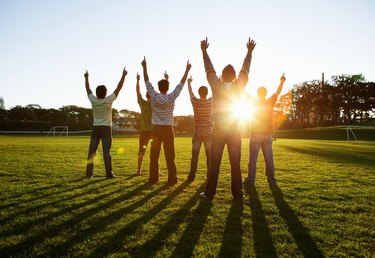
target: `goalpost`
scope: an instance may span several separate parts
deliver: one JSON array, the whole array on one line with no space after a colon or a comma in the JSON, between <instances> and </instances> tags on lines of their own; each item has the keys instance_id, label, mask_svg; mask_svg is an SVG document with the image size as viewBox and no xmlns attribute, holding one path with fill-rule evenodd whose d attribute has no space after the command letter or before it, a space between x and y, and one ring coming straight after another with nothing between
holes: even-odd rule
<instances>
[{"instance_id":1,"label":"goalpost","mask_svg":"<svg viewBox=\"0 0 375 258\"><path fill-rule=\"evenodd\" d=\"M358 140L353 130L351 129L353 128L370 129L375 129L375 126L357 126L347 125L346 131L347 133L347 140L349 143L350 139L350 135L352 135L355 141L359 141Z\"/></svg>"},{"instance_id":2,"label":"goalpost","mask_svg":"<svg viewBox=\"0 0 375 258\"><path fill-rule=\"evenodd\" d=\"M48 131L47 137L50 136L56 137L56 133L60 135L58 136L62 136L65 133L66 138L68 135L68 126L54 126L52 127L51 128L49 132Z\"/></svg>"}]
</instances>

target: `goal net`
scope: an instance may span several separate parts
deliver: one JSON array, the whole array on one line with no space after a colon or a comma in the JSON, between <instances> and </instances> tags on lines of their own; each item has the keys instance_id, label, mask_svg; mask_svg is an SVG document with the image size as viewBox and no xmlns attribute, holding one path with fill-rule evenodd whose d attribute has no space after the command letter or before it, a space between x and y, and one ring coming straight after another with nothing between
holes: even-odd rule
<instances>
[{"instance_id":1,"label":"goal net","mask_svg":"<svg viewBox=\"0 0 375 258\"><path fill-rule=\"evenodd\" d=\"M353 141L358 141L358 130L365 129L371 129L375 131L375 126L358 126L348 125L346 128L347 140L348 142L352 140ZM357 131L357 134L354 132Z\"/></svg>"},{"instance_id":2,"label":"goal net","mask_svg":"<svg viewBox=\"0 0 375 258\"><path fill-rule=\"evenodd\" d=\"M56 135L61 136L65 135L67 137L69 132L68 131L68 126L52 126L47 135L47 137L51 136L55 137Z\"/></svg>"}]
</instances>

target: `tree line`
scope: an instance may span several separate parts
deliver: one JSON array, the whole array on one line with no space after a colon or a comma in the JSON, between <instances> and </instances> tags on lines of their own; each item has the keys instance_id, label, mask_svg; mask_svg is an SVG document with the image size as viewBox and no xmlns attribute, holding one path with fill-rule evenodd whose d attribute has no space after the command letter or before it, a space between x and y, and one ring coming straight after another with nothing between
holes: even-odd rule
<instances>
[{"instance_id":1,"label":"tree line","mask_svg":"<svg viewBox=\"0 0 375 258\"><path fill-rule=\"evenodd\" d=\"M362 74L354 75L344 75L332 76L330 81L320 80L307 81L294 85L288 93L281 96L275 106L274 115L275 129L293 129L351 124L375 121L375 82L367 82ZM28 130L39 131L47 131L53 126L69 126L69 131L91 130L93 121L91 108L85 108L72 105L64 106L58 109L44 109L40 105L34 104L13 107L8 110L5 110L4 99L0 96L0 130L9 131L13 130L20 131ZM118 128L132 128L139 131L141 127L141 113L125 109L121 110L112 109L113 120ZM180 134L190 135L194 129L194 121L193 116L175 116L175 131ZM248 124L243 127L249 129Z\"/></svg>"}]
</instances>

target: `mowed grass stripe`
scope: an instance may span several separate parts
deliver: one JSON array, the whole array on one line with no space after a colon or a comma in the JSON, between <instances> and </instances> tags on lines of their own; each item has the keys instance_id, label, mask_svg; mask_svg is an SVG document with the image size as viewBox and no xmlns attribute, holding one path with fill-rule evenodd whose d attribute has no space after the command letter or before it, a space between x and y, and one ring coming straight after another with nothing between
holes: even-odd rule
<instances>
[{"instance_id":1,"label":"mowed grass stripe","mask_svg":"<svg viewBox=\"0 0 375 258\"><path fill-rule=\"evenodd\" d=\"M223 257L252 256L264 257L295 256L317 257L322 256L354 256L371 257L374 253L374 222L375 150L375 142L364 142L348 143L344 141L288 140L279 139L274 142L274 155L278 188L270 188L266 182L263 157L259 156L256 185L255 189L247 189L244 204L233 204L230 188L230 164L225 150L217 192L213 203L201 201L198 196L205 183L205 156L202 149L196 181L189 183L185 182L190 168L191 138L176 138L176 161L179 183L174 186L167 186L167 173L163 152L160 157L160 169L163 174L158 184L152 186L146 185L149 166L149 148L144 159L142 176L136 177L138 138L114 138L112 150L113 171L120 177L113 180L105 180L104 166L100 146L95 164L95 178L88 180L84 178L89 137L48 138L42 137L19 137L1 136L0 154L2 158L0 165L0 256L65 256L96 257L100 256L159 257L219 256ZM249 140L243 138L241 164L244 179L247 172L248 146Z\"/></svg>"}]
</instances>

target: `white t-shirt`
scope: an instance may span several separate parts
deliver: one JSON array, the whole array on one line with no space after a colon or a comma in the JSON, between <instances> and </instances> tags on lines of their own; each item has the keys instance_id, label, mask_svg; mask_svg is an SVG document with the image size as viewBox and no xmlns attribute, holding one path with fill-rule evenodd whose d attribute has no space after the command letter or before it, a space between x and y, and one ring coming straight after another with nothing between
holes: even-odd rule
<instances>
[{"instance_id":1,"label":"white t-shirt","mask_svg":"<svg viewBox=\"0 0 375 258\"><path fill-rule=\"evenodd\" d=\"M92 94L89 94L88 97L92 105L93 115L93 125L96 126L112 126L112 104L115 99L116 99L116 95L114 93L101 100Z\"/></svg>"}]
</instances>

